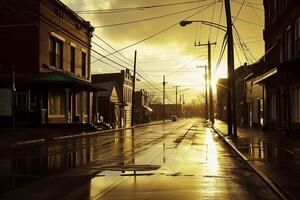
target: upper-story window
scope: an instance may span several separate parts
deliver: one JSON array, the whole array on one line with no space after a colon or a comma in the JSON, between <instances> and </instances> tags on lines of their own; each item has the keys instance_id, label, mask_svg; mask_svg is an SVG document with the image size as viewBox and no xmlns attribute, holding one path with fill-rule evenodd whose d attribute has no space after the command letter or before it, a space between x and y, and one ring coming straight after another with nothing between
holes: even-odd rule
<instances>
[{"instance_id":1,"label":"upper-story window","mask_svg":"<svg viewBox=\"0 0 300 200\"><path fill-rule=\"evenodd\" d=\"M70 48L70 71L73 73L75 73L75 48L76 47L72 46Z\"/></svg>"},{"instance_id":2,"label":"upper-story window","mask_svg":"<svg viewBox=\"0 0 300 200\"><path fill-rule=\"evenodd\" d=\"M87 61L86 57L86 53L84 52L82 52L82 75L83 77L87 77L87 64L86 61L87 63L86 59Z\"/></svg>"},{"instance_id":3,"label":"upper-story window","mask_svg":"<svg viewBox=\"0 0 300 200\"><path fill-rule=\"evenodd\" d=\"M273 8L274 12L273 10L274 14L274 20L276 18L277 14L277 0L273 0Z\"/></svg>"},{"instance_id":4,"label":"upper-story window","mask_svg":"<svg viewBox=\"0 0 300 200\"><path fill-rule=\"evenodd\" d=\"M292 58L292 34L291 27L288 27L286 34L286 49L287 59L289 62Z\"/></svg>"},{"instance_id":5,"label":"upper-story window","mask_svg":"<svg viewBox=\"0 0 300 200\"><path fill-rule=\"evenodd\" d=\"M63 68L63 41L60 40L52 36L50 36L49 41L49 64L52 66L54 66L61 69Z\"/></svg>"},{"instance_id":6,"label":"upper-story window","mask_svg":"<svg viewBox=\"0 0 300 200\"><path fill-rule=\"evenodd\" d=\"M296 56L300 56L300 18L299 16L295 23L295 52Z\"/></svg>"},{"instance_id":7,"label":"upper-story window","mask_svg":"<svg viewBox=\"0 0 300 200\"><path fill-rule=\"evenodd\" d=\"M282 63L283 63L284 59L284 52L283 45L284 47L283 42L282 36L281 36L278 41L279 49L279 62Z\"/></svg>"}]
</instances>

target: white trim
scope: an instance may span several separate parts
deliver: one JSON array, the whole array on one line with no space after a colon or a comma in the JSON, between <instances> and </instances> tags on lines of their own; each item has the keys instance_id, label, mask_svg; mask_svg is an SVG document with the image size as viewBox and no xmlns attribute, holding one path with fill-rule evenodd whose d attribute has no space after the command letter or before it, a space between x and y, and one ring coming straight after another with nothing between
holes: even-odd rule
<instances>
[{"instance_id":1,"label":"white trim","mask_svg":"<svg viewBox=\"0 0 300 200\"><path fill-rule=\"evenodd\" d=\"M81 47L81 51L87 54L87 50L82 48Z\"/></svg>"},{"instance_id":2,"label":"white trim","mask_svg":"<svg viewBox=\"0 0 300 200\"><path fill-rule=\"evenodd\" d=\"M65 38L59 35L54 32L50 32L50 35L64 42L66 41Z\"/></svg>"}]
</instances>

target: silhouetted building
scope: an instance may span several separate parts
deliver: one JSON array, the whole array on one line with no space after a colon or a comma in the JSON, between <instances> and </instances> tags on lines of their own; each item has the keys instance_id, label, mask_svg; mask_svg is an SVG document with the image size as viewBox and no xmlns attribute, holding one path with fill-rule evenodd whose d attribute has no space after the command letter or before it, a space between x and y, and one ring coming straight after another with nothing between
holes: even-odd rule
<instances>
[{"instance_id":1,"label":"silhouetted building","mask_svg":"<svg viewBox=\"0 0 300 200\"><path fill-rule=\"evenodd\" d=\"M298 129L300 122L300 78L299 80L300 72L300 2L295 0L275 1L270 1L264 0L265 16L265 28L264 32L265 48L265 60L264 73L254 83L262 83L264 87L265 118L264 123L265 126L270 129L279 129L286 131L293 129Z\"/></svg>"},{"instance_id":2,"label":"silhouetted building","mask_svg":"<svg viewBox=\"0 0 300 200\"><path fill-rule=\"evenodd\" d=\"M6 125L12 122L15 114L15 120L17 125L24 126L30 123L34 124L61 123L83 123L93 121L92 98L92 92L98 90L90 84L90 61L91 41L92 33L94 29L90 24L79 16L69 8L58 0L3 0L0 4L0 51L1 55L0 60L0 123Z\"/></svg>"},{"instance_id":3,"label":"silhouetted building","mask_svg":"<svg viewBox=\"0 0 300 200\"><path fill-rule=\"evenodd\" d=\"M250 127L250 121L252 125L254 119L263 117L257 115L261 113L257 111L257 103L261 103L262 94L262 90L260 85L253 86L253 79L257 77L261 73L262 67L262 63L259 62L254 64L248 65L246 63L238 68L234 70L235 75L236 99L236 113L237 125L243 127ZM257 98L256 100L253 98Z\"/></svg>"},{"instance_id":4,"label":"silhouetted building","mask_svg":"<svg viewBox=\"0 0 300 200\"><path fill-rule=\"evenodd\" d=\"M100 122L102 117L104 123L109 123L112 127L117 128L121 127L121 105L120 94L116 81L109 81L111 82L95 83L93 84L95 85L102 88L106 90L107 91L100 91L95 95L96 99L96 105L95 103L96 109L95 107L97 114L97 121Z\"/></svg>"},{"instance_id":5,"label":"silhouetted building","mask_svg":"<svg viewBox=\"0 0 300 200\"><path fill-rule=\"evenodd\" d=\"M120 126L123 127L130 127L131 125L131 116L132 100L132 96L133 78L128 68L125 70L121 70L121 72L119 73L96 74L92 74L92 83L94 84L112 81L115 81L118 89L119 89L120 93L120 105L119 103L120 109L120 115L121 117L120 122Z\"/></svg>"},{"instance_id":6,"label":"silhouetted building","mask_svg":"<svg viewBox=\"0 0 300 200\"><path fill-rule=\"evenodd\" d=\"M135 116L134 119L136 123L150 122L151 120L151 114L153 110L149 107L148 97L148 93L143 89L139 90L141 91L135 91L135 96L134 94L135 100L134 112Z\"/></svg>"}]
</instances>

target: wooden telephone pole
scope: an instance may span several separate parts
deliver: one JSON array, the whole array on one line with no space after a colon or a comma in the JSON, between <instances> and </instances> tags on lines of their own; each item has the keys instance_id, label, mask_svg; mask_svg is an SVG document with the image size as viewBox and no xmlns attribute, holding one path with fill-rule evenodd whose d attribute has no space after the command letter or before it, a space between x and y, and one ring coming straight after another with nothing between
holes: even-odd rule
<instances>
[{"instance_id":1,"label":"wooden telephone pole","mask_svg":"<svg viewBox=\"0 0 300 200\"><path fill-rule=\"evenodd\" d=\"M207 44L195 44L195 46L207 46L208 48L208 76L206 72L206 80L208 77L209 94L209 111L210 121L212 124L213 126L214 122L214 110L213 97L212 86L211 79L212 81L211 74L211 45L216 45L216 43L210 43L210 41L208 41ZM206 101L207 99L207 89L206 91ZM206 105L206 109L208 109L207 103Z\"/></svg>"},{"instance_id":2,"label":"wooden telephone pole","mask_svg":"<svg viewBox=\"0 0 300 200\"><path fill-rule=\"evenodd\" d=\"M132 97L132 102L131 117L131 126L134 126L134 120L135 120L134 116L135 112L134 113L135 99L135 88L136 72L136 63L137 55L137 51L135 51L134 58L134 67L133 78L133 82Z\"/></svg>"},{"instance_id":3,"label":"wooden telephone pole","mask_svg":"<svg viewBox=\"0 0 300 200\"><path fill-rule=\"evenodd\" d=\"M228 84L227 103L227 116L228 134L235 137L237 136L236 115L236 106L235 91L235 87L234 66L234 52L233 41L232 24L230 2L229 0L224 0L225 4L226 17L227 25L228 48L228 54L227 52L228 60Z\"/></svg>"}]
</instances>

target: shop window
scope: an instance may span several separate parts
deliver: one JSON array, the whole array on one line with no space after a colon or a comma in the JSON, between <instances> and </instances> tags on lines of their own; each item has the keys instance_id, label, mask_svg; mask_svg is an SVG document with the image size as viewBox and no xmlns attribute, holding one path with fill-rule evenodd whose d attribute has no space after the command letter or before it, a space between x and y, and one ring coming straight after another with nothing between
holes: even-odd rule
<instances>
[{"instance_id":1,"label":"shop window","mask_svg":"<svg viewBox=\"0 0 300 200\"><path fill-rule=\"evenodd\" d=\"M48 110L50 116L58 116L65 115L65 94L62 92L49 92Z\"/></svg>"}]
</instances>

